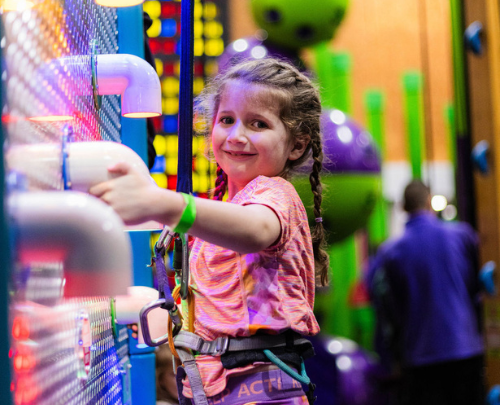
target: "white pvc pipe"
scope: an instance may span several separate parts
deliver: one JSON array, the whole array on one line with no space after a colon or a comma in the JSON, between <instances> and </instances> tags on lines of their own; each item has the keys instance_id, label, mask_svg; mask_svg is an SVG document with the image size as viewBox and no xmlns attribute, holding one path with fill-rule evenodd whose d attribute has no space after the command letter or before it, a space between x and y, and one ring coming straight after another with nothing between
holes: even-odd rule
<instances>
[{"instance_id":1,"label":"white pvc pipe","mask_svg":"<svg viewBox=\"0 0 500 405\"><path fill-rule=\"evenodd\" d=\"M94 142L73 142L67 144L68 158L68 171L70 184L70 188L75 191L88 192L89 188L99 183L112 179L117 176L108 172L108 167L119 162L125 162L134 168L151 181L153 181L146 165L140 156L130 148L120 143L108 141L96 141Z\"/></svg>"},{"instance_id":2,"label":"white pvc pipe","mask_svg":"<svg viewBox=\"0 0 500 405\"><path fill-rule=\"evenodd\" d=\"M36 144L13 145L7 148L5 152L5 159L9 171L17 172L23 174L26 179L28 189L39 187L40 189L40 184L35 184L42 179L54 179L61 171L62 162L61 145L54 143L42 143ZM62 187L62 181L59 181L59 184L53 184L47 185L54 188L58 186Z\"/></svg>"},{"instance_id":3,"label":"white pvc pipe","mask_svg":"<svg viewBox=\"0 0 500 405\"><path fill-rule=\"evenodd\" d=\"M108 167L119 162L125 162L137 170L152 182L154 182L145 163L139 155L130 148L120 143L108 141L94 141L92 142L72 142L67 144L67 159L66 164L69 177L69 186L71 190L87 193L92 186L116 177L108 172ZM7 165L9 169L23 174L28 178L38 178L41 173L45 172L56 173L61 171L63 163L61 146L54 143L42 143L36 144L16 145L9 147L6 152Z\"/></svg>"},{"instance_id":4,"label":"white pvc pipe","mask_svg":"<svg viewBox=\"0 0 500 405\"><path fill-rule=\"evenodd\" d=\"M150 181L154 182L145 163L137 153L125 145L116 142L106 141L94 141L90 142L71 142L66 145L67 151L66 163L68 176L69 189L87 193L92 186L116 177L108 172L108 167L119 162L125 162L137 170ZM60 171L63 163L60 145L45 143L41 144L15 145L9 148L6 153L6 159L9 169L25 174L27 179L37 179L40 174L45 172L56 173ZM126 231L145 230L157 230L162 229L162 225L154 221L149 221L143 224L127 227Z\"/></svg>"},{"instance_id":5,"label":"white pvc pipe","mask_svg":"<svg viewBox=\"0 0 500 405\"><path fill-rule=\"evenodd\" d=\"M143 4L144 0L95 0L97 5L98 4L107 7L127 7L134 6L139 4Z\"/></svg>"},{"instance_id":6,"label":"white pvc pipe","mask_svg":"<svg viewBox=\"0 0 500 405\"><path fill-rule=\"evenodd\" d=\"M137 347L146 347L143 337L142 328L140 321L140 312L143 307L150 302L158 299L159 295L157 290L153 288L142 286L132 286L127 289L127 295L115 296L115 306L116 314L115 319L117 324L132 324L136 323L138 326L138 342ZM167 334L168 328L168 312L162 308L157 308L149 312L148 319L150 330L150 335L154 338L158 338Z\"/></svg>"},{"instance_id":7,"label":"white pvc pipe","mask_svg":"<svg viewBox=\"0 0 500 405\"><path fill-rule=\"evenodd\" d=\"M64 262L65 284L65 297L83 296L111 296L125 293L132 282L131 250L129 237L123 230L123 222L111 208L98 199L82 193L67 191L16 193L10 196L8 201L9 213L12 218L16 248L17 260L22 264L41 262Z\"/></svg>"},{"instance_id":8,"label":"white pvc pipe","mask_svg":"<svg viewBox=\"0 0 500 405\"><path fill-rule=\"evenodd\" d=\"M161 87L158 75L152 66L143 59L134 55L124 54L97 55L97 73L98 95L105 95L120 94L122 102L122 115L126 117L147 117L158 116L162 114L161 97Z\"/></svg>"}]
</instances>

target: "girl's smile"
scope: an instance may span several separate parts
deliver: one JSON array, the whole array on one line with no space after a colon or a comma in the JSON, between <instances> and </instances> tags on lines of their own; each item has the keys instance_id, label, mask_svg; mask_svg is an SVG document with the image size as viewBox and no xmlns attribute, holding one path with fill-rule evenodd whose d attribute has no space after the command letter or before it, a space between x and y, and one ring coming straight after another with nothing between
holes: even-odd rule
<instances>
[{"instance_id":1,"label":"girl's smile","mask_svg":"<svg viewBox=\"0 0 500 405\"><path fill-rule=\"evenodd\" d=\"M240 152L236 152L225 150L223 151L231 156L236 157L243 157L254 156L255 154Z\"/></svg>"}]
</instances>

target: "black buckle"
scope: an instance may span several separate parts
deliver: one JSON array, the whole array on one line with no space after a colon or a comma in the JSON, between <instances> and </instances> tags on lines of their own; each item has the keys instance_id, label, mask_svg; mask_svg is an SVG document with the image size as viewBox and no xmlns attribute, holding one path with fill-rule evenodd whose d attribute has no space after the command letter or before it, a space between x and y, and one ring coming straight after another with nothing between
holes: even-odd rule
<instances>
[{"instance_id":1,"label":"black buckle","mask_svg":"<svg viewBox=\"0 0 500 405\"><path fill-rule=\"evenodd\" d=\"M316 400L317 400L317 396L314 395L315 389L316 389L316 385L311 382L308 386L308 391L306 394L306 396L310 405L313 405Z\"/></svg>"}]
</instances>

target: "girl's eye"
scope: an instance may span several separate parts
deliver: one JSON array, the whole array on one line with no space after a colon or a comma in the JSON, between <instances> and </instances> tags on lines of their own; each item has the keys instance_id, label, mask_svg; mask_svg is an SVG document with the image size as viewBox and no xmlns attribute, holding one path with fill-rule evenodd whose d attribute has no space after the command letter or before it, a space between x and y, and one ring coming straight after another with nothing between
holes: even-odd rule
<instances>
[{"instance_id":1,"label":"girl's eye","mask_svg":"<svg viewBox=\"0 0 500 405\"><path fill-rule=\"evenodd\" d=\"M264 129L269 127L268 126L265 122L261 121L256 121L252 124L257 128L260 129Z\"/></svg>"},{"instance_id":2,"label":"girl's eye","mask_svg":"<svg viewBox=\"0 0 500 405\"><path fill-rule=\"evenodd\" d=\"M220 120L221 123L227 125L234 123L234 121L232 117L222 117Z\"/></svg>"}]
</instances>

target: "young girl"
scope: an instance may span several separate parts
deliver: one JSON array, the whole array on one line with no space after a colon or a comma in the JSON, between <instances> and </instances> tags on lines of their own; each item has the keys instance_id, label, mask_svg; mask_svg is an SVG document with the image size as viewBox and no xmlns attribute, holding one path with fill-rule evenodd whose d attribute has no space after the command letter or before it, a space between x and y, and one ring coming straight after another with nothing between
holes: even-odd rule
<instances>
[{"instance_id":1,"label":"young girl","mask_svg":"<svg viewBox=\"0 0 500 405\"><path fill-rule=\"evenodd\" d=\"M119 177L93 187L90 192L112 206L127 224L136 224L153 219L176 229L182 229L195 237L190 256L190 285L194 294L195 310L194 333L204 341L210 342L229 337L229 349L240 341L255 349L196 355L196 362L208 403L247 404L306 404L307 400L301 385L269 360L269 348L280 359L300 372L301 360L309 354L299 335L314 335L320 331L313 313L315 283L327 285L328 256L322 248L324 237L321 215L322 190L319 175L322 165L322 152L319 120L321 109L318 92L308 78L287 63L272 58L241 63L214 79L202 95L202 105L208 118L213 153L218 166L214 200L200 199L156 187L125 163L120 163L108 169ZM292 170L312 156L313 161L310 181L314 198L315 228L311 238L305 209L292 184L287 181ZM193 403L205 403L191 389L190 380L184 379L182 393L187 398L195 397ZM227 191L227 202L221 201Z\"/></svg>"}]
</instances>

